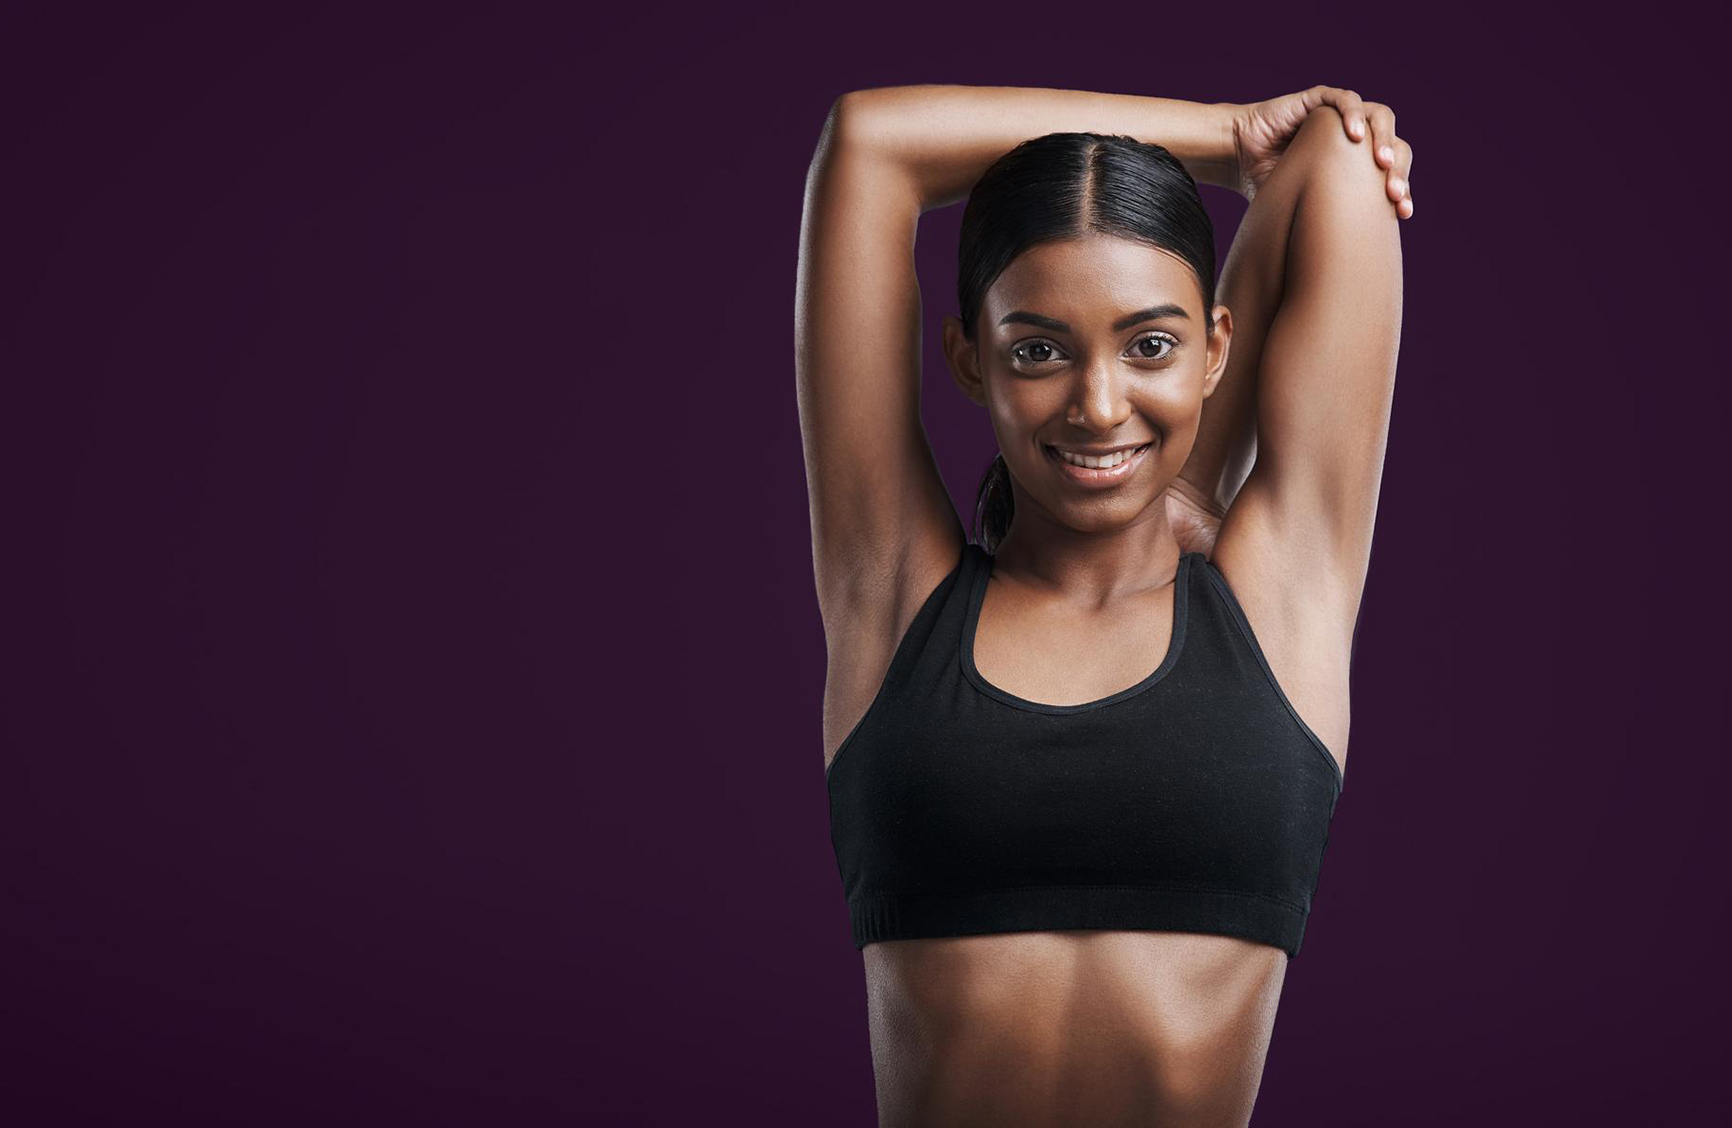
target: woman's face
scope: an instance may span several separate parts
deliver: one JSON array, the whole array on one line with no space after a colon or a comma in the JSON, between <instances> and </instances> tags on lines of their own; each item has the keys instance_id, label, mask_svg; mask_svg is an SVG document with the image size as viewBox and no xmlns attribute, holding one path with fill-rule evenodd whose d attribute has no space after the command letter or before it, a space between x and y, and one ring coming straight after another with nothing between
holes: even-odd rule
<instances>
[{"instance_id":1,"label":"woman's face","mask_svg":"<svg viewBox=\"0 0 1732 1128\"><path fill-rule=\"evenodd\" d=\"M1079 532L1103 532L1133 522L1159 500L1187 460L1197 434L1203 404L1224 370L1232 324L1225 306L1214 307L1220 321L1212 338L1206 332L1200 284L1188 264L1167 252L1125 238L1093 235L1031 247L1000 274L984 298L972 346L963 337L959 318L945 318L945 346L953 374L968 396L986 408L1014 484L1019 519L1028 506ZM1132 446L1129 464L1103 470L1068 465L1062 454L1103 451Z\"/></svg>"}]
</instances>

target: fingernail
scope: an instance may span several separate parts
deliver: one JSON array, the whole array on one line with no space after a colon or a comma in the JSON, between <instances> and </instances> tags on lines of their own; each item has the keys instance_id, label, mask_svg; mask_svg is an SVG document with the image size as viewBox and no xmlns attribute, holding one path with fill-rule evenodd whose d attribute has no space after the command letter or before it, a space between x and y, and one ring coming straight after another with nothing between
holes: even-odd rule
<instances>
[{"instance_id":1,"label":"fingernail","mask_svg":"<svg viewBox=\"0 0 1732 1128\"><path fill-rule=\"evenodd\" d=\"M1388 146L1385 146L1380 149L1380 155L1386 160L1392 160L1393 156L1392 148Z\"/></svg>"},{"instance_id":2,"label":"fingernail","mask_svg":"<svg viewBox=\"0 0 1732 1128\"><path fill-rule=\"evenodd\" d=\"M1398 194L1405 194L1406 190L1406 183L1402 178L1396 177L1392 183Z\"/></svg>"}]
</instances>

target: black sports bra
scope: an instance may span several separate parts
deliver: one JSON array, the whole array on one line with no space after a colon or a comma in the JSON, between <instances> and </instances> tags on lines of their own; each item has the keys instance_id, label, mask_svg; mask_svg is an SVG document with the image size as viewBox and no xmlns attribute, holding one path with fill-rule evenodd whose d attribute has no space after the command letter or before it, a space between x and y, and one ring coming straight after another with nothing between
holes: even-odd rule
<instances>
[{"instance_id":1,"label":"black sports bra","mask_svg":"<svg viewBox=\"0 0 1732 1128\"><path fill-rule=\"evenodd\" d=\"M1093 702L1059 706L1028 701L986 682L973 663L973 641L993 557L970 542L952 572L931 592L904 635L873 702L842 744L827 771L832 838L857 948L885 940L1055 929L1172 930L1230 935L1299 952L1343 780L1336 762L1281 691L1241 608L1220 571L1201 552L1184 553L1177 572L1171 645L1159 667L1134 686Z\"/></svg>"}]
</instances>

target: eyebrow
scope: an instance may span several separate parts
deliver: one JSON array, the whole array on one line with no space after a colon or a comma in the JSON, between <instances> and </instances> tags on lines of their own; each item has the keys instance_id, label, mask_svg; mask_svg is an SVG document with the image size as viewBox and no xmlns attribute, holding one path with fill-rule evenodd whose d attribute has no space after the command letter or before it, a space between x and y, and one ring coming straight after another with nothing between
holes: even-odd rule
<instances>
[{"instance_id":1,"label":"eyebrow","mask_svg":"<svg viewBox=\"0 0 1732 1128\"><path fill-rule=\"evenodd\" d=\"M1181 306L1171 303L1165 303L1141 310L1121 318L1112 325L1113 331L1121 331L1144 322L1167 317L1188 318L1188 314ZM1063 321L1025 310L1014 310L1004 316L999 322L1001 326L1015 322L1028 324L1053 331L1067 333L1072 332L1071 327Z\"/></svg>"}]
</instances>

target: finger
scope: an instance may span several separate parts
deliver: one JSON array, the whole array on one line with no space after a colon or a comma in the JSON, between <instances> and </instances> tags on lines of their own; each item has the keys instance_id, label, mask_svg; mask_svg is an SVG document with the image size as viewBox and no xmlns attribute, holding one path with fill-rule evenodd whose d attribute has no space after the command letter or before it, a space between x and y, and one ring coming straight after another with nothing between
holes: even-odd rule
<instances>
[{"instance_id":1,"label":"finger","mask_svg":"<svg viewBox=\"0 0 1732 1128\"><path fill-rule=\"evenodd\" d=\"M1344 127L1349 138L1357 142L1367 137L1367 119L1364 100L1353 90L1334 88L1336 96L1330 101L1342 116Z\"/></svg>"},{"instance_id":2,"label":"finger","mask_svg":"<svg viewBox=\"0 0 1732 1128\"><path fill-rule=\"evenodd\" d=\"M1373 153L1375 162L1386 171L1386 192L1392 202L1398 202L1405 193L1407 180L1404 172L1398 167L1399 155L1396 146L1399 140L1394 133L1394 113L1386 105L1379 103L1370 103L1368 112L1373 135Z\"/></svg>"},{"instance_id":3,"label":"finger","mask_svg":"<svg viewBox=\"0 0 1732 1128\"><path fill-rule=\"evenodd\" d=\"M1360 141L1365 134L1362 100L1356 92L1342 88L1323 85L1311 87L1306 93L1305 104L1307 113L1324 104L1333 106L1340 114L1344 128L1350 140Z\"/></svg>"},{"instance_id":4,"label":"finger","mask_svg":"<svg viewBox=\"0 0 1732 1128\"><path fill-rule=\"evenodd\" d=\"M1413 155L1412 147L1406 141L1396 138L1393 143L1396 155L1396 165L1401 171L1404 177L1411 179L1411 170Z\"/></svg>"},{"instance_id":5,"label":"finger","mask_svg":"<svg viewBox=\"0 0 1732 1128\"><path fill-rule=\"evenodd\" d=\"M1325 104L1335 105L1340 97L1347 92L1341 88L1320 84L1312 87L1305 91L1303 97L1303 103L1307 113Z\"/></svg>"},{"instance_id":6,"label":"finger","mask_svg":"<svg viewBox=\"0 0 1732 1128\"><path fill-rule=\"evenodd\" d=\"M1398 203L1404 198L1411 195L1411 172L1412 152L1411 145L1396 137L1391 147L1394 157L1393 166L1388 173L1387 188L1392 200Z\"/></svg>"},{"instance_id":7,"label":"finger","mask_svg":"<svg viewBox=\"0 0 1732 1128\"><path fill-rule=\"evenodd\" d=\"M1366 109L1372 131L1374 160L1382 167L1388 169L1394 169L1396 154L1394 146L1396 141L1394 123L1394 113L1387 105L1380 103L1368 103Z\"/></svg>"}]
</instances>

